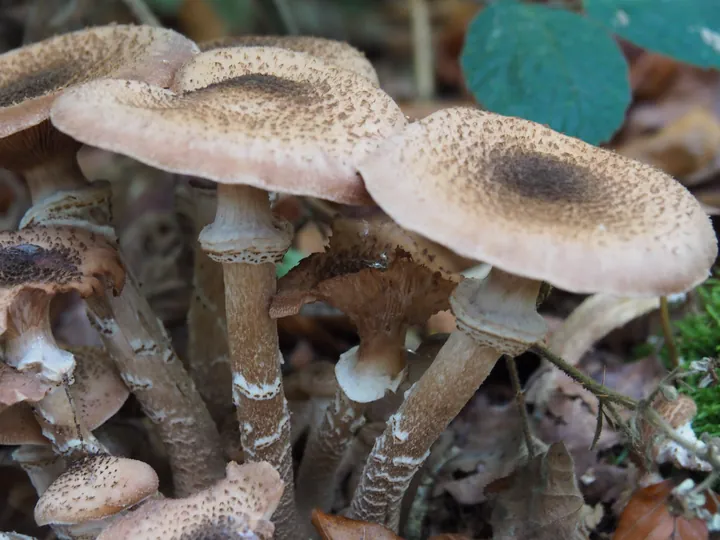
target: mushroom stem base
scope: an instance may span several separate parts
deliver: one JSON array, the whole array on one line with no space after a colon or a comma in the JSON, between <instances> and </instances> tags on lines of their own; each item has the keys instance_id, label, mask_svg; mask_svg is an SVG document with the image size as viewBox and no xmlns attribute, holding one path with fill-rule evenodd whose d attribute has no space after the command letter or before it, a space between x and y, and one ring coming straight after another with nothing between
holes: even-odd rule
<instances>
[{"instance_id":1,"label":"mushroom stem base","mask_svg":"<svg viewBox=\"0 0 720 540\"><path fill-rule=\"evenodd\" d=\"M337 469L347 448L352 441L355 434L364 423L364 415L365 405L350 400L339 387L334 400L327 407L321 424L312 431L304 453L298 476L297 498L299 514L309 521L313 509L318 508L327 513L331 508L335 493Z\"/></svg>"},{"instance_id":2,"label":"mushroom stem base","mask_svg":"<svg viewBox=\"0 0 720 540\"><path fill-rule=\"evenodd\" d=\"M464 332L457 330L451 334L435 360L420 379L412 388L397 413L391 416L383 433L376 441L364 470L361 481L354 494L349 517L382 524L386 524L399 504L412 478L428 456L432 445L471 398L490 372L501 355L496 350L479 344Z\"/></svg>"}]
</instances>

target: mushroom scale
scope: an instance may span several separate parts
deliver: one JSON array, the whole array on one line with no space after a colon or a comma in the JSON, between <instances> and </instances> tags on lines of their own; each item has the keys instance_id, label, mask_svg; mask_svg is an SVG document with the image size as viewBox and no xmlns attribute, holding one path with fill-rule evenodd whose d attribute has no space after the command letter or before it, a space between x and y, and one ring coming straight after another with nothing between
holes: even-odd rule
<instances>
[{"instance_id":1,"label":"mushroom scale","mask_svg":"<svg viewBox=\"0 0 720 540\"><path fill-rule=\"evenodd\" d=\"M381 140L405 126L405 117L392 99L366 79L306 54L270 47L215 49L197 55L177 72L172 91L133 81L97 81L69 90L55 102L52 113L53 125L77 140L126 155L167 171L196 176L228 184L245 184L267 190L317 197L349 204L365 204L370 202L356 171L356 162L376 149Z\"/></svg>"},{"instance_id":2,"label":"mushroom scale","mask_svg":"<svg viewBox=\"0 0 720 540\"><path fill-rule=\"evenodd\" d=\"M251 35L226 37L199 44L202 52L228 47L276 47L302 53L306 53L338 67L351 71L368 79L379 87L379 80L374 68L362 52L345 42L323 38L307 36L264 36Z\"/></svg>"},{"instance_id":3,"label":"mushroom scale","mask_svg":"<svg viewBox=\"0 0 720 540\"><path fill-rule=\"evenodd\" d=\"M35 125L46 119L54 96L70 86L95 79L108 77L141 79L156 84L167 84L171 75L168 69L157 68L178 64L198 49L193 43L174 31L146 26L110 25L83 30L61 35L11 51L0 56L0 136L6 136Z\"/></svg>"},{"instance_id":4,"label":"mushroom scale","mask_svg":"<svg viewBox=\"0 0 720 540\"><path fill-rule=\"evenodd\" d=\"M545 281L574 292L603 292L628 295L657 295L685 291L703 280L718 251L713 229L697 201L673 178L651 167L574 139L532 122L468 108L453 108L434 113L384 142L381 148L358 167L370 194L399 224L445 245L460 254L486 262L516 274Z\"/></svg>"}]
</instances>

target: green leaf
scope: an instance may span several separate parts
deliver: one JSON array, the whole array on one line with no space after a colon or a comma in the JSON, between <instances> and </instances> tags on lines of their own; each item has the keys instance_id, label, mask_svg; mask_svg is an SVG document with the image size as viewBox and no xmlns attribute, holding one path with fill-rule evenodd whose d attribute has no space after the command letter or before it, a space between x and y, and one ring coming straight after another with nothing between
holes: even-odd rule
<instances>
[{"instance_id":1,"label":"green leaf","mask_svg":"<svg viewBox=\"0 0 720 540\"><path fill-rule=\"evenodd\" d=\"M294 248L290 248L285 254L283 260L276 268L276 274L278 278L282 277L285 275L293 268L304 258L307 256L307 255Z\"/></svg>"},{"instance_id":2,"label":"green leaf","mask_svg":"<svg viewBox=\"0 0 720 540\"><path fill-rule=\"evenodd\" d=\"M482 106L497 113L524 118L548 125L554 129L594 144L607 140L621 125L631 98L627 65L618 45L600 25L574 13L535 4L520 4L510 0L499 0L481 11L469 26L461 62L468 86Z\"/></svg>"},{"instance_id":3,"label":"green leaf","mask_svg":"<svg viewBox=\"0 0 720 540\"><path fill-rule=\"evenodd\" d=\"M618 35L644 48L655 51L698 66L720 68L720 1L716 0L585 0L585 9L588 16L606 26Z\"/></svg>"}]
</instances>

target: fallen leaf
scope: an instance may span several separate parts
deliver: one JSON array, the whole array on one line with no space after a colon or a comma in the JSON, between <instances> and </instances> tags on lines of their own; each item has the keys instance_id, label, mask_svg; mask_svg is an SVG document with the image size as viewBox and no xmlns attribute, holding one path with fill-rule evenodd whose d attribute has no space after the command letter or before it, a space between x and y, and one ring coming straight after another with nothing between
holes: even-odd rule
<instances>
[{"instance_id":1,"label":"fallen leaf","mask_svg":"<svg viewBox=\"0 0 720 540\"><path fill-rule=\"evenodd\" d=\"M403 539L382 525L355 520L340 516L327 514L315 509L312 514L312 522L323 540L401 540Z\"/></svg>"},{"instance_id":2,"label":"fallen leaf","mask_svg":"<svg viewBox=\"0 0 720 540\"><path fill-rule=\"evenodd\" d=\"M636 491L625 508L620 518L613 540L706 540L708 536L708 531L704 522L699 519L689 519L671 514L667 502L675 484L672 480L667 480Z\"/></svg>"},{"instance_id":3,"label":"fallen leaf","mask_svg":"<svg viewBox=\"0 0 720 540\"><path fill-rule=\"evenodd\" d=\"M575 475L573 461L564 444L560 442L551 445L546 453L536 455L528 463L517 468L511 475L490 484L485 491L494 503L491 520L495 540L507 539L530 540L583 539L588 537L583 517L584 501L579 489Z\"/></svg>"}]
</instances>

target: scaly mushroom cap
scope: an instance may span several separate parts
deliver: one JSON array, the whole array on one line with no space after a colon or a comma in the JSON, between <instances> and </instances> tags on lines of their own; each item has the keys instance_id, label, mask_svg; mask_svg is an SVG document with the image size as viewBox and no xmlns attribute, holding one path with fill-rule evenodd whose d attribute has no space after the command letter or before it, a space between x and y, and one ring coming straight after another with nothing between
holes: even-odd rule
<instances>
[{"instance_id":1,"label":"scaly mushroom cap","mask_svg":"<svg viewBox=\"0 0 720 540\"><path fill-rule=\"evenodd\" d=\"M436 265L424 239L406 232L389 220L379 218L372 220L358 220L340 219L333 222L333 231L328 252L314 254L304 259L278 282L278 290L271 303L270 310L271 317L276 318L297 314L305 303L323 301L346 313L357 326L361 339L385 332L388 327L423 323L431 314L449 308L448 299L458 279Z\"/></svg>"},{"instance_id":2,"label":"scaly mushroom cap","mask_svg":"<svg viewBox=\"0 0 720 540\"><path fill-rule=\"evenodd\" d=\"M106 351L99 347L75 347L69 349L75 358L77 364L73 375L74 381L69 390L73 398L77 413L84 425L93 430L101 426L115 414L122 407L129 395L129 390L116 370L110 357Z\"/></svg>"},{"instance_id":3,"label":"scaly mushroom cap","mask_svg":"<svg viewBox=\"0 0 720 540\"><path fill-rule=\"evenodd\" d=\"M34 374L21 372L11 367L0 361L0 412L6 407L23 401L35 402L40 401L54 386L44 383L41 378Z\"/></svg>"},{"instance_id":4,"label":"scaly mushroom cap","mask_svg":"<svg viewBox=\"0 0 720 540\"><path fill-rule=\"evenodd\" d=\"M687 290L707 278L718 250L713 228L700 206L688 191L669 176L653 168L558 133L532 122L467 108L443 109L407 127L404 132L385 141L380 149L358 167L372 196L399 224L447 246L462 255L481 260L514 274L548 282L568 291L583 293L600 292L631 296L671 294Z\"/></svg>"},{"instance_id":5,"label":"scaly mushroom cap","mask_svg":"<svg viewBox=\"0 0 720 540\"><path fill-rule=\"evenodd\" d=\"M374 68L363 53L345 42L323 38L307 36L239 36L225 37L200 44L200 50L204 52L220 48L237 47L275 47L311 55L337 67L351 71L370 80L374 85L379 86L378 76Z\"/></svg>"},{"instance_id":6,"label":"scaly mushroom cap","mask_svg":"<svg viewBox=\"0 0 720 540\"><path fill-rule=\"evenodd\" d=\"M29 404L21 402L0 411L0 445L50 445L50 441L45 438Z\"/></svg>"},{"instance_id":7,"label":"scaly mushroom cap","mask_svg":"<svg viewBox=\"0 0 720 540\"><path fill-rule=\"evenodd\" d=\"M137 504L156 492L158 487L158 478L154 470L144 462L123 458L102 455L88 457L73 463L68 470L55 480L41 496L35 508L35 519L38 525L55 524L63 524L70 525L103 518L113 515Z\"/></svg>"},{"instance_id":8,"label":"scaly mushroom cap","mask_svg":"<svg viewBox=\"0 0 720 540\"><path fill-rule=\"evenodd\" d=\"M198 49L190 40L171 30L146 26L110 25L64 34L8 52L0 56L0 137L4 137L38 124L47 119L53 102L64 89L95 79L106 78L136 79L163 86L168 86L175 70Z\"/></svg>"},{"instance_id":9,"label":"scaly mushroom cap","mask_svg":"<svg viewBox=\"0 0 720 540\"><path fill-rule=\"evenodd\" d=\"M7 329L7 314L17 296L24 291L42 291L48 294L56 294L76 290L83 297L104 292L106 278L117 293L122 289L124 281L124 271L116 250L104 237L82 229L67 227L34 227L15 232L0 233L0 335Z\"/></svg>"},{"instance_id":10,"label":"scaly mushroom cap","mask_svg":"<svg viewBox=\"0 0 720 540\"><path fill-rule=\"evenodd\" d=\"M273 525L268 521L277 506L283 491L283 483L275 469L266 462L248 463L241 466L231 461L227 466L227 476L211 487L183 499L150 501L137 510L124 516L113 523L102 532L98 540L132 539L137 540L236 538L272 538Z\"/></svg>"},{"instance_id":11,"label":"scaly mushroom cap","mask_svg":"<svg viewBox=\"0 0 720 540\"><path fill-rule=\"evenodd\" d=\"M317 197L350 204L370 203L369 198L356 171L356 164L375 149L383 139L405 126L405 117L392 99L366 79L306 54L270 47L214 49L198 55L185 64L176 75L172 91L134 81L96 81L68 91L56 101L51 120L60 130L85 143L128 156L163 170L200 177L222 183L251 185L265 190Z\"/></svg>"}]
</instances>

